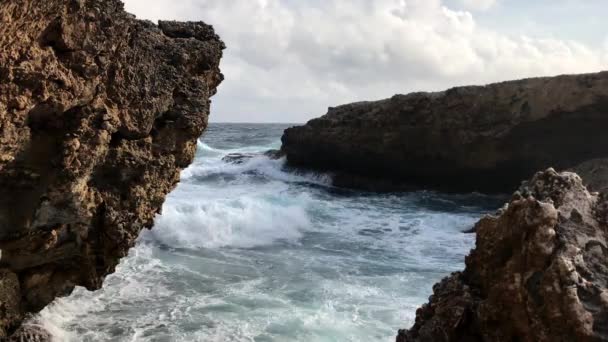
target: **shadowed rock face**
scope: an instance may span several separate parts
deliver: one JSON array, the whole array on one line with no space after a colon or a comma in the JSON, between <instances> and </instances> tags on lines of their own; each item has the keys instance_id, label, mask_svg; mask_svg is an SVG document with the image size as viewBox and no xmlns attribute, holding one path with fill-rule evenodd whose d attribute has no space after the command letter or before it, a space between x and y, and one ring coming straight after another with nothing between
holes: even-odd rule
<instances>
[{"instance_id":1,"label":"shadowed rock face","mask_svg":"<svg viewBox=\"0 0 608 342\"><path fill-rule=\"evenodd\" d=\"M453 191L507 192L517 187L522 179L528 179L538 170L554 167L558 169L568 169L590 159L606 157L608 153L608 139L603 131L608 123L608 72L594 74L531 79L480 86L455 88L439 93L415 93L407 95L397 95L387 100L350 104L330 109L325 116L312 120L305 125L288 129L284 132L282 149L291 165L336 172L336 185L348 186L376 190L395 190L415 186Z\"/></svg>"},{"instance_id":2,"label":"shadowed rock face","mask_svg":"<svg viewBox=\"0 0 608 342\"><path fill-rule=\"evenodd\" d=\"M125 256L142 229L150 227L165 198L178 182L180 170L192 161L196 147L196 140L206 128L211 98L223 78L218 67L224 45L211 27L201 22L186 23L162 22L157 26L150 22L137 20L125 11L120 0L5 0L0 3L0 157L0 339L18 328L25 313L38 311L58 296L69 294L76 285L92 290L100 288L105 276L113 271L120 258Z\"/></svg>"},{"instance_id":3,"label":"shadowed rock face","mask_svg":"<svg viewBox=\"0 0 608 342\"><path fill-rule=\"evenodd\" d=\"M427 304L417 310L416 324L408 331L400 331L397 342L486 341L506 342L519 341L608 341L608 198L604 195L588 192L579 176L573 173L557 173L551 169L537 174L516 193L511 201L497 215L483 218L476 226L477 238L476 247L466 259L466 270L455 273L434 286L434 293Z\"/></svg>"}]
</instances>

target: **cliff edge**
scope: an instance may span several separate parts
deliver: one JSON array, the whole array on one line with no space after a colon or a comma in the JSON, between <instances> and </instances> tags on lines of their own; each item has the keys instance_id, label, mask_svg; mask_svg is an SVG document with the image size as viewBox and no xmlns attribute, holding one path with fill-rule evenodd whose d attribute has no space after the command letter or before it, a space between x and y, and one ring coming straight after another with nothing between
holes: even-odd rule
<instances>
[{"instance_id":1,"label":"cliff edge","mask_svg":"<svg viewBox=\"0 0 608 342\"><path fill-rule=\"evenodd\" d=\"M197 140L207 125L211 97L222 80L219 64L225 46L210 26L200 22L161 22L157 25L139 20L125 12L120 0L7 0L0 3L0 168L0 340L15 332L27 313L40 311L56 297L69 294L77 285L92 290L99 289L106 275L113 272L120 258L124 257L142 229L150 227L166 196L179 181L180 170L189 165L193 159Z\"/></svg>"},{"instance_id":2,"label":"cliff edge","mask_svg":"<svg viewBox=\"0 0 608 342\"><path fill-rule=\"evenodd\" d=\"M336 172L335 185L373 190L395 190L413 188L433 188L450 191L510 192L519 185L521 180L530 178L537 171L552 167L561 170L572 168L588 160L608 157L608 140L602 129L608 125L608 71L594 74L572 75L505 82L483 86L460 87L437 93L416 93L395 96L381 101L355 103L332 108L322 117L309 121L306 125L288 129L284 132L282 151L286 154L289 164L294 166Z\"/></svg>"},{"instance_id":3,"label":"cliff edge","mask_svg":"<svg viewBox=\"0 0 608 342\"><path fill-rule=\"evenodd\" d=\"M434 293L427 304L418 309L415 324L411 329L398 332L397 342L494 341L498 342L527 341L581 341L608 341L608 196L588 192L579 176L570 172L558 173L551 169L535 175L533 179L523 185L508 204L497 215L484 217L476 226L477 236L476 247L466 259L465 271L453 274L434 286Z\"/></svg>"}]
</instances>

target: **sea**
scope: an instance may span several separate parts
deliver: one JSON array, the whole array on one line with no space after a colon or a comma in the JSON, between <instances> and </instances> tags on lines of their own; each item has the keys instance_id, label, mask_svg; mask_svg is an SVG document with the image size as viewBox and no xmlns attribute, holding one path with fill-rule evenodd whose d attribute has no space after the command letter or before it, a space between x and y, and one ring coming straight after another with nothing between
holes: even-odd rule
<instances>
[{"instance_id":1,"label":"sea","mask_svg":"<svg viewBox=\"0 0 608 342\"><path fill-rule=\"evenodd\" d=\"M475 235L463 233L481 217L501 206L505 198L476 194L446 194L430 191L402 193L372 193L331 187L331 175L295 170L287 167L285 159L273 159L264 155L265 151L280 148L280 139L286 124L216 124L211 125L199 141L195 162L182 172L181 183L168 197L153 229L142 233L136 246L107 279L102 290L91 292L78 288L70 297L58 299L39 314L35 319L52 333L56 341L133 341L167 342L180 341L307 341L394 341L397 331L413 324L417 308L428 300L433 285L443 277L464 267L464 257L474 245Z\"/></svg>"}]
</instances>

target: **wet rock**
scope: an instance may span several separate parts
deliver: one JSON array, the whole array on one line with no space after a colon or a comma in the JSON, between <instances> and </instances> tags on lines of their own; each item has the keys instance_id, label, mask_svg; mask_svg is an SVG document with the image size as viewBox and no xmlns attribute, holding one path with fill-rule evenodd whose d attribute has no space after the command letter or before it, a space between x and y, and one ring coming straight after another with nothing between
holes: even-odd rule
<instances>
[{"instance_id":1,"label":"wet rock","mask_svg":"<svg viewBox=\"0 0 608 342\"><path fill-rule=\"evenodd\" d=\"M536 171L552 167L563 171L591 159L608 157L608 142L603 131L608 123L608 72L592 74L530 79L493 84L485 86L461 87L437 93L414 93L407 95L398 95L382 101L354 103L332 108L322 117L309 121L306 125L287 129L282 138L282 148L291 166L335 172L337 185L359 188L373 189L391 182L393 187L434 188L446 191L510 192L520 184L521 180L530 178Z\"/></svg>"},{"instance_id":2,"label":"wet rock","mask_svg":"<svg viewBox=\"0 0 608 342\"><path fill-rule=\"evenodd\" d=\"M21 326L16 332L12 334L8 342L53 342L53 339L50 333L42 326L28 323Z\"/></svg>"},{"instance_id":3,"label":"wet rock","mask_svg":"<svg viewBox=\"0 0 608 342\"><path fill-rule=\"evenodd\" d=\"M266 157L270 159L279 159L283 157L283 156L280 150L269 150L262 153L232 153L228 154L222 158L222 161L233 164L242 164L254 158L259 157Z\"/></svg>"},{"instance_id":4,"label":"wet rock","mask_svg":"<svg viewBox=\"0 0 608 342\"><path fill-rule=\"evenodd\" d=\"M180 170L189 165L194 157L197 139L207 126L211 98L223 78L218 68L224 44L209 25L201 22L161 22L158 26L148 21L141 21L125 12L120 0L8 0L0 2L0 152L0 340L17 329L26 313L39 311L57 297L69 294L78 285L91 290L100 289L106 275L113 272L120 259L125 256L142 229L150 227L166 196L179 181Z\"/></svg>"},{"instance_id":5,"label":"wet rock","mask_svg":"<svg viewBox=\"0 0 608 342\"><path fill-rule=\"evenodd\" d=\"M415 325L408 330L399 331L398 342L432 341L608 341L608 244L607 199L602 195L590 193L579 176L573 173L558 173L550 169L537 175L523 185L506 207L497 215L484 217L476 224L477 238L476 247L466 259L465 271L455 273L434 286L429 302L417 310Z\"/></svg>"},{"instance_id":6,"label":"wet rock","mask_svg":"<svg viewBox=\"0 0 608 342\"><path fill-rule=\"evenodd\" d=\"M269 150L265 152L264 151L264 155L269 158L272 159L280 159L286 156L284 154L281 150Z\"/></svg>"},{"instance_id":7,"label":"wet rock","mask_svg":"<svg viewBox=\"0 0 608 342\"><path fill-rule=\"evenodd\" d=\"M227 163L234 164L242 164L250 160L255 157L259 156L262 154L250 153L230 153L223 157L222 160L223 161Z\"/></svg>"},{"instance_id":8,"label":"wet rock","mask_svg":"<svg viewBox=\"0 0 608 342\"><path fill-rule=\"evenodd\" d=\"M471 228L464 230L463 233L468 234L475 234L476 232L476 227L471 227Z\"/></svg>"},{"instance_id":9,"label":"wet rock","mask_svg":"<svg viewBox=\"0 0 608 342\"><path fill-rule=\"evenodd\" d=\"M608 192L608 159L604 158L605 159L595 159L584 162L571 169L572 171L580 175L583 179L586 185L590 191L599 192Z\"/></svg>"}]
</instances>

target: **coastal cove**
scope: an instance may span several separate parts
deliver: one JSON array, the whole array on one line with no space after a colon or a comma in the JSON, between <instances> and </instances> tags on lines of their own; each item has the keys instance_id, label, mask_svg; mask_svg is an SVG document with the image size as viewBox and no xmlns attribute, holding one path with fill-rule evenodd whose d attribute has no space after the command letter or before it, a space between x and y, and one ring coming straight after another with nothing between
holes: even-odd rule
<instances>
[{"instance_id":1,"label":"coastal cove","mask_svg":"<svg viewBox=\"0 0 608 342\"><path fill-rule=\"evenodd\" d=\"M283 160L272 160L260 154L237 165L221 160L230 153L255 154L280 147L280 134L290 125L212 124L199 142L196 161L182 173L182 181L166 202L153 230L144 232L136 246L107 280L102 290L93 293L80 289L67 298L59 299L40 314L42 325L65 341L342 341L392 341L398 328L413 323L416 308L426 301L435 282L452 272L462 269L464 257L474 244L474 235L460 232L470 228L480 216L501 206L505 197L477 195L446 195L425 191L402 194L378 194L338 189L331 186L327 175L300 172L286 168Z\"/></svg>"},{"instance_id":2,"label":"coastal cove","mask_svg":"<svg viewBox=\"0 0 608 342\"><path fill-rule=\"evenodd\" d=\"M608 37L600 14L608 11L608 1L573 1L429 0L332 0L299 2L291 0L1 0L0 13L0 342L601 342L608 342L608 134Z\"/></svg>"}]
</instances>

